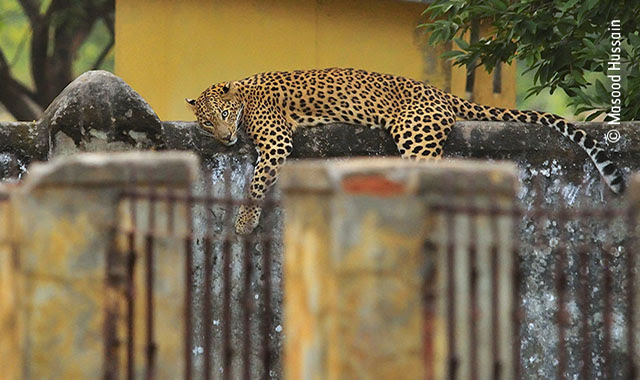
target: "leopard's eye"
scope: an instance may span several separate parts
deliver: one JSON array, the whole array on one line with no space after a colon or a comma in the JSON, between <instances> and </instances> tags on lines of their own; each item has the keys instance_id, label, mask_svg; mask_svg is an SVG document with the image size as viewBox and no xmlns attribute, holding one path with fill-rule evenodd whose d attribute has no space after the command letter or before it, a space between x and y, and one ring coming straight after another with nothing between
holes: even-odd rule
<instances>
[{"instance_id":1,"label":"leopard's eye","mask_svg":"<svg viewBox=\"0 0 640 380\"><path fill-rule=\"evenodd\" d=\"M210 121L207 121L203 122L203 125L208 127L212 127L213 126L211 122Z\"/></svg>"},{"instance_id":2,"label":"leopard's eye","mask_svg":"<svg viewBox=\"0 0 640 380\"><path fill-rule=\"evenodd\" d=\"M224 110L222 113L222 117L226 119L228 115L228 110Z\"/></svg>"}]
</instances>

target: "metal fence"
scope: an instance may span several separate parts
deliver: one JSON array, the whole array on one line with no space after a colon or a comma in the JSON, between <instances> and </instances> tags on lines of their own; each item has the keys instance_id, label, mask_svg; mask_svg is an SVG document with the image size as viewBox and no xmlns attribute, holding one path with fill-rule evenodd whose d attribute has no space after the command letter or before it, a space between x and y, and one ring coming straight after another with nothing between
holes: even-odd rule
<instances>
[{"instance_id":1,"label":"metal fence","mask_svg":"<svg viewBox=\"0 0 640 380\"><path fill-rule=\"evenodd\" d=\"M120 372L128 379L143 377L149 379L154 378L158 364L154 320L157 314L154 305L154 285L161 281L154 272L154 262L158 257L157 246L168 239L180 243L175 247L181 251L184 262L175 264L184 266L183 303L184 325L175 327L183 329L183 379L220 379L279 378L276 374L280 373L278 334L283 327L274 325L279 316L280 290L279 278L274 280L274 263L279 259L273 251L278 238L270 233L239 237L233 230L233 211L236 206L257 204L247 200L238 200L231 196L230 185L225 186L224 195L214 195L210 181L203 192L179 192L156 189L130 189L122 193L120 203L121 222L114 232L114 241L120 239L125 242L127 259L124 280L113 275L118 269L107 266L109 286L117 288L117 281L123 281L125 285L120 287L126 294L125 313L118 313L117 306L107 307L105 319L105 378L117 378ZM144 337L135 336L137 307L144 309ZM136 266L140 263L144 269L144 289L141 294L136 294ZM118 338L117 315L124 315L126 330L122 344ZM260 202L264 215L273 211L279 205L271 199ZM140 358L136 349L138 338L144 341L144 358ZM231 184L228 172L222 184Z\"/></svg>"},{"instance_id":2,"label":"metal fence","mask_svg":"<svg viewBox=\"0 0 640 380\"><path fill-rule=\"evenodd\" d=\"M425 312L427 324L441 309L446 318L447 364L447 378L494 379L577 378L637 379L636 344L636 242L638 215L634 207L571 207L561 204L545 204L542 195L526 208L520 203L494 203L489 196L485 203L467 204L460 195L449 195L432 204L431 211L439 220L437 238L428 240L429 252L440 252L441 262L433 262L445 280L444 292L440 294L425 280ZM113 230L115 241L119 238L126 242L127 265L121 271L107 264L108 288L118 288L127 293L124 314L113 305L105 309L105 378L117 378L122 366L128 380L142 376L151 379L157 366L157 347L154 325L154 286L158 281L154 272L158 239L178 240L184 257L184 305L183 346L184 378L223 379L281 378L278 331L279 299L273 294L281 292L278 272L280 264L274 244L278 236L267 232L244 238L233 233L233 208L248 202L232 198L228 185L221 196L213 195L210 183L201 194L173 192L160 189L131 189L122 193L120 207L123 212L122 223ZM137 257L142 260L144 289L140 295L135 284ZM136 307L144 309L144 337L136 336ZM118 338L117 318L125 314L124 340ZM137 357L136 343L144 341L144 358ZM270 199L261 206L268 211L279 205ZM227 173L223 183L231 183ZM432 331L426 328L426 340ZM532 192L542 194L542 187Z\"/></svg>"},{"instance_id":3,"label":"metal fence","mask_svg":"<svg viewBox=\"0 0 640 380\"><path fill-rule=\"evenodd\" d=\"M439 219L439 240L429 242L432 251L440 250L445 259L440 264L446 273L443 313L446 317L446 335L448 344L446 372L449 379L533 379L546 378L571 379L637 379L636 330L637 321L635 299L638 293L636 275L637 234L638 212L633 206L591 206L589 200L568 205L561 202L550 204L545 201L544 190L540 182L533 182L533 202L526 207L520 202L505 205L492 203L491 195L478 204L467 204L463 194L445 196L433 204L431 210ZM437 307L436 297L428 286L425 295L428 316L433 316ZM512 330L510 335L504 325L509 325ZM507 298L505 288L513 299Z\"/></svg>"}]
</instances>

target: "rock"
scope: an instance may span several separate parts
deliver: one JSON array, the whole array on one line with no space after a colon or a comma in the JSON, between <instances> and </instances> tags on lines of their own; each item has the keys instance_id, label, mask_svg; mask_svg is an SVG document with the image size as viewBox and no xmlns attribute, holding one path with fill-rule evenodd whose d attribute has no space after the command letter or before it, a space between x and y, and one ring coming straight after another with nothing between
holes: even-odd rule
<instances>
[{"instance_id":1,"label":"rock","mask_svg":"<svg viewBox=\"0 0 640 380\"><path fill-rule=\"evenodd\" d=\"M158 148L164 148L162 126L159 118L142 97L120 78L108 72L99 70L84 73L66 87L48 107L38 124L45 127L50 131L54 155L64 155L81 151L105 151Z\"/></svg>"}]
</instances>

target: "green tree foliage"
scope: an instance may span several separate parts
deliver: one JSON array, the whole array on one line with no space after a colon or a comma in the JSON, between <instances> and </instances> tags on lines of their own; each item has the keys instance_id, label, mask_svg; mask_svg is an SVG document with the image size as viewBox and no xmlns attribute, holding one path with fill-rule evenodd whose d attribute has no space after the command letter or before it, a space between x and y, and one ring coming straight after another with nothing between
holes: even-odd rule
<instances>
[{"instance_id":1,"label":"green tree foliage","mask_svg":"<svg viewBox=\"0 0 640 380\"><path fill-rule=\"evenodd\" d=\"M576 114L589 112L588 120L608 113L612 105L611 85L612 81L606 74L620 75L622 79L621 120L637 120L640 115L640 38L637 27L640 14L640 1L634 0L435 0L425 12L429 14L430 22L423 25L430 34L430 43L435 44L454 41L459 49L444 53L444 57L454 60L456 65L478 66L483 65L490 71L500 62L511 63L515 58L527 66L527 71L534 72L534 86L529 89L527 97L538 94L547 88L552 93L560 87L571 99L569 103ZM464 35L480 22L491 26L491 35L466 43ZM608 29L613 20L620 20L621 51L617 53L612 52L612 31ZM615 54L620 54L621 70L607 72L608 62L616 58Z\"/></svg>"},{"instance_id":2,"label":"green tree foliage","mask_svg":"<svg viewBox=\"0 0 640 380\"><path fill-rule=\"evenodd\" d=\"M0 0L0 102L9 113L19 120L29 120L38 119L43 111L61 90L80 73L87 70L113 67L114 23L115 0Z\"/></svg>"}]
</instances>

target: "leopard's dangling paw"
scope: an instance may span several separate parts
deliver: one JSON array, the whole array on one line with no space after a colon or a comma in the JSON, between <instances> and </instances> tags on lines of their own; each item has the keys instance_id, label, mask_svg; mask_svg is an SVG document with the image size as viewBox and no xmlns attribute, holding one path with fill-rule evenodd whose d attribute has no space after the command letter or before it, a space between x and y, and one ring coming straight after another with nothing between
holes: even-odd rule
<instances>
[{"instance_id":1,"label":"leopard's dangling paw","mask_svg":"<svg viewBox=\"0 0 640 380\"><path fill-rule=\"evenodd\" d=\"M257 206L248 206L242 205L240 209L236 218L235 225L235 229L237 234L245 235L251 233L258 226L261 212L261 208Z\"/></svg>"}]
</instances>

